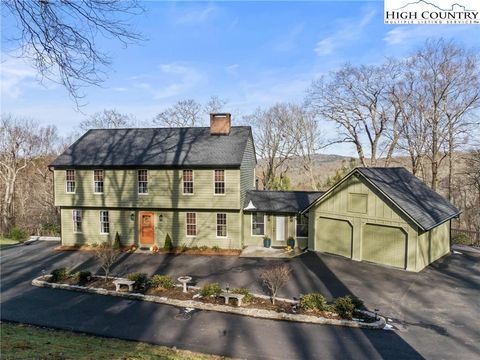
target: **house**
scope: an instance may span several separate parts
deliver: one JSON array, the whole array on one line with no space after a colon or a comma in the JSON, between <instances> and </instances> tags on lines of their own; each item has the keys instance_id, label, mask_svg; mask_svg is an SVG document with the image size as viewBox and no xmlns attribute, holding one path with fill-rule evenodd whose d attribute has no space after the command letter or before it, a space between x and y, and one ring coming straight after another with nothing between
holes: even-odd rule
<instances>
[{"instance_id":1,"label":"house","mask_svg":"<svg viewBox=\"0 0 480 360\"><path fill-rule=\"evenodd\" d=\"M288 239L293 237L300 247L396 267L417 272L449 251L450 220L459 214L458 210L403 168L357 168L326 192L286 191L260 191L255 189L256 156L251 127L231 125L230 113L210 115L210 127L105 129L90 130L74 143L50 165L54 172L55 204L60 208L62 245L76 245L112 241L118 232L123 245L136 244L142 247L163 246L167 237L172 239L174 246L202 246L240 249L247 245L262 245L264 236L271 238L273 246L285 246Z\"/></svg>"}]
</instances>

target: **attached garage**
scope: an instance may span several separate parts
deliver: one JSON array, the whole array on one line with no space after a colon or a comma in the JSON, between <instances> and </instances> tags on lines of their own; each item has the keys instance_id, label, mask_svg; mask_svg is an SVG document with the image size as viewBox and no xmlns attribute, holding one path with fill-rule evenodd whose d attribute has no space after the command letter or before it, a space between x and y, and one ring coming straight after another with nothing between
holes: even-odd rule
<instances>
[{"instance_id":1,"label":"attached garage","mask_svg":"<svg viewBox=\"0 0 480 360\"><path fill-rule=\"evenodd\" d=\"M353 229L351 224L347 221L322 217L317 220L316 230L315 247L320 251L351 258L352 252Z\"/></svg>"},{"instance_id":2,"label":"attached garage","mask_svg":"<svg viewBox=\"0 0 480 360\"><path fill-rule=\"evenodd\" d=\"M362 260L400 268L404 269L406 267L407 255L407 235L401 228L371 224L365 224L363 228L362 245Z\"/></svg>"},{"instance_id":3,"label":"attached garage","mask_svg":"<svg viewBox=\"0 0 480 360\"><path fill-rule=\"evenodd\" d=\"M309 233L308 246L310 250L336 254L359 261L366 261L412 271L419 271L429 264L450 252L450 220L458 216L461 212L447 200L435 192L404 168L356 168L301 212L309 217Z\"/></svg>"}]
</instances>

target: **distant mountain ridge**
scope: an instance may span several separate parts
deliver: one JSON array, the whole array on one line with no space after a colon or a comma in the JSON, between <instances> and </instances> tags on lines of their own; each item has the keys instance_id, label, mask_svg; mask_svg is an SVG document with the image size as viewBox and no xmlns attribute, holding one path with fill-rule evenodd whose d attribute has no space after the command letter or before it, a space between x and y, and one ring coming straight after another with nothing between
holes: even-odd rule
<instances>
[{"instance_id":1,"label":"distant mountain ridge","mask_svg":"<svg viewBox=\"0 0 480 360\"><path fill-rule=\"evenodd\" d=\"M419 0L415 2L413 2L407 3L407 4L397 9L394 9L397 11L413 5L423 4L435 7L436 9L449 12L450 11L454 11L454 7L457 6L463 8L463 11L475 11L473 10L467 10L465 6L457 3L455 3L451 5L451 9L444 9L430 2L423 0Z\"/></svg>"}]
</instances>

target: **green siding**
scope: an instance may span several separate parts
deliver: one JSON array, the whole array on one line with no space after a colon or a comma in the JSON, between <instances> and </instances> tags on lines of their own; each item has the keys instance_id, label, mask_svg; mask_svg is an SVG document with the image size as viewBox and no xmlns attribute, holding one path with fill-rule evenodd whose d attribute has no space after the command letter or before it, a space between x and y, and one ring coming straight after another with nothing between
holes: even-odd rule
<instances>
[{"instance_id":1,"label":"green siding","mask_svg":"<svg viewBox=\"0 0 480 360\"><path fill-rule=\"evenodd\" d=\"M144 208L169 208L226 209L240 209L240 169L225 169L226 185L226 195L214 195L213 178L213 170L194 169L194 195L183 195L182 170L148 170L148 180L149 194L137 194L137 170L104 170L104 194L95 194L93 190L93 169L89 170L76 170L76 194L65 193L65 170L54 170L55 184L55 205L63 207L103 207Z\"/></svg>"},{"instance_id":2,"label":"green siding","mask_svg":"<svg viewBox=\"0 0 480 360\"><path fill-rule=\"evenodd\" d=\"M432 262L449 253L450 251L450 221L448 221L427 232L421 234L418 238L418 260L417 269L420 270Z\"/></svg>"},{"instance_id":3,"label":"green siding","mask_svg":"<svg viewBox=\"0 0 480 360\"><path fill-rule=\"evenodd\" d=\"M285 241L276 241L276 215L272 214L267 214L265 217L265 235L259 236L252 235L251 228L252 220L252 216L250 212L244 212L243 215L243 233L244 245L263 246L263 240L264 236L268 236L272 241L272 246L286 246L288 238L291 237L295 238L296 225L294 216L285 215ZM306 246L306 239L297 239L297 242Z\"/></svg>"},{"instance_id":4,"label":"green siding","mask_svg":"<svg viewBox=\"0 0 480 360\"><path fill-rule=\"evenodd\" d=\"M256 164L255 151L252 139L250 137L247 142L240 169L240 198L241 205L242 207L245 199L246 190L250 190L255 189L255 168Z\"/></svg>"},{"instance_id":5,"label":"green siding","mask_svg":"<svg viewBox=\"0 0 480 360\"><path fill-rule=\"evenodd\" d=\"M370 224L366 224L363 229L362 250L362 260L368 261L401 268L405 268L406 260L406 251L407 237L403 230L399 228Z\"/></svg>"},{"instance_id":6,"label":"green siding","mask_svg":"<svg viewBox=\"0 0 480 360\"><path fill-rule=\"evenodd\" d=\"M170 235L175 246L185 245L190 246L206 246L210 247L217 246L221 248L241 248L241 215L239 211L219 211L227 214L227 238L220 238L216 236L216 211L194 210L175 211L151 210L143 210L154 212L155 232L155 242L159 247L163 247L166 235ZM82 233L73 233L72 208L63 208L61 212L62 218L62 244L67 245L100 243L108 240L113 241L116 232L118 231L123 244L138 244L138 210L122 210L102 208L94 209L81 209L83 217L82 228ZM197 237L186 237L185 212L195 212L197 216ZM100 234L100 225L99 214L100 210L109 210L110 231L108 235ZM134 214L134 220L131 220L131 214Z\"/></svg>"},{"instance_id":7,"label":"green siding","mask_svg":"<svg viewBox=\"0 0 480 360\"><path fill-rule=\"evenodd\" d=\"M339 255L350 258L352 253L352 226L348 221L326 218L322 217L317 219L316 226L317 231L316 248L320 251L326 252Z\"/></svg>"}]
</instances>

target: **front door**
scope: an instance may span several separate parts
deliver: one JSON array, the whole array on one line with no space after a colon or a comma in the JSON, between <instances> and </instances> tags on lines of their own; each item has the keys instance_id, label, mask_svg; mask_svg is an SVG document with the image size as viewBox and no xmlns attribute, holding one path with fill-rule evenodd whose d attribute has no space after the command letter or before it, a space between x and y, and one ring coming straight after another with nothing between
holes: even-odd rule
<instances>
[{"instance_id":1,"label":"front door","mask_svg":"<svg viewBox=\"0 0 480 360\"><path fill-rule=\"evenodd\" d=\"M285 216L276 216L276 240L279 241L285 241Z\"/></svg>"},{"instance_id":2,"label":"front door","mask_svg":"<svg viewBox=\"0 0 480 360\"><path fill-rule=\"evenodd\" d=\"M140 212L140 244L143 245L153 245L154 243L154 213L148 212Z\"/></svg>"}]
</instances>

